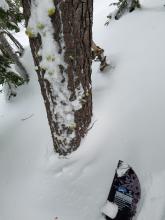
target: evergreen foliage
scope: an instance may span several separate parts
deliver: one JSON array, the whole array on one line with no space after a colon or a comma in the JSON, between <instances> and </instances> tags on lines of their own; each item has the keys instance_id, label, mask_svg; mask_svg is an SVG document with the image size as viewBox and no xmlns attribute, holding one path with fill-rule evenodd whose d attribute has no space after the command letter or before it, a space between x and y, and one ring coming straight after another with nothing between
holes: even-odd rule
<instances>
[{"instance_id":1,"label":"evergreen foliage","mask_svg":"<svg viewBox=\"0 0 165 220\"><path fill-rule=\"evenodd\" d=\"M12 70L10 65L13 64L13 63L9 56L8 57L7 53L5 57L4 54L0 54L0 84L3 85L5 83L11 83L15 85L16 87L22 85L24 82L24 80L17 74L13 71Z\"/></svg>"},{"instance_id":2,"label":"evergreen foliage","mask_svg":"<svg viewBox=\"0 0 165 220\"><path fill-rule=\"evenodd\" d=\"M23 14L21 11L21 4L20 0L7 0L3 3L5 3L6 8L0 5L0 85L7 84L8 84L10 90L12 90L11 88L15 88L18 86L22 85L26 80L21 76L12 68L11 67L12 64L20 64L21 67L20 70L25 70L24 72L26 71L19 60L19 57L15 51L13 50L11 45L8 40L10 38L11 42L12 40L16 46L19 50L20 51L16 51L19 52L21 55L23 51L23 47L20 44L14 37L12 34L14 32L19 32L20 30L18 25L23 19ZM11 92L10 96L12 95L12 91Z\"/></svg>"},{"instance_id":3,"label":"evergreen foliage","mask_svg":"<svg viewBox=\"0 0 165 220\"><path fill-rule=\"evenodd\" d=\"M112 6L116 6L116 10L109 14L107 17L109 19L106 23L106 25L108 25L111 19L115 19L116 20L120 19L121 16L127 12L131 12L135 10L137 8L141 8L139 0L118 0L118 1L111 4L109 5Z\"/></svg>"},{"instance_id":4,"label":"evergreen foliage","mask_svg":"<svg viewBox=\"0 0 165 220\"><path fill-rule=\"evenodd\" d=\"M9 9L7 10L2 9L4 8L0 8L0 29L9 30L14 30L15 32L19 32L19 28L18 25L23 19L23 15L20 9L21 9L21 4L19 0L6 0L6 4L7 2Z\"/></svg>"}]
</instances>

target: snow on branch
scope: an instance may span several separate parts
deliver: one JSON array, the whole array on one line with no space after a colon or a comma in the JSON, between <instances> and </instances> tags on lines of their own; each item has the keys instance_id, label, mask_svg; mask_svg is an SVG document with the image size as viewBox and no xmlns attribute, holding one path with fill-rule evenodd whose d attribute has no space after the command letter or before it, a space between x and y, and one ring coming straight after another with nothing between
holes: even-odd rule
<instances>
[{"instance_id":1,"label":"snow on branch","mask_svg":"<svg viewBox=\"0 0 165 220\"><path fill-rule=\"evenodd\" d=\"M0 0L0 8L1 8L5 11L9 10L9 7L8 3L4 0Z\"/></svg>"}]
</instances>

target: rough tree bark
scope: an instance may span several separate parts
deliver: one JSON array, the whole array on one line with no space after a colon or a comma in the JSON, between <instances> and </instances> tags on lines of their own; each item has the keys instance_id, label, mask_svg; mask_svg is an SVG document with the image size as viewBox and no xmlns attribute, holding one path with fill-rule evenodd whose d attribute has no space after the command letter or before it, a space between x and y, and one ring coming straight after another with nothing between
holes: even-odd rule
<instances>
[{"instance_id":1,"label":"rough tree bark","mask_svg":"<svg viewBox=\"0 0 165 220\"><path fill-rule=\"evenodd\" d=\"M54 0L53 3L55 7L55 13L49 14L49 15L53 29L53 37L58 47L58 54L64 57L65 66L62 64L58 66L62 77L61 85L65 84L66 78L67 76L67 86L69 97L69 108L74 103L79 102L80 108L73 108L70 113L64 111L63 110L64 117L68 117L71 112L74 116L74 123L70 127L65 122L59 125L59 118L61 117L57 111L59 103L58 94L50 80L45 77L45 72L47 71L41 68L40 63L43 59L42 56L38 56L38 53L43 44L42 37L38 32L36 37L29 37L32 52L35 64L37 67L37 73L43 97L45 104L55 150L57 152L61 155L65 155L75 150L79 147L82 137L84 137L88 130L89 125L91 121L92 111L91 68L91 52L93 8L93 0ZM31 5L36 1L32 0L22 0L26 22L27 26L31 15ZM62 108L67 108L68 103L63 100L60 104ZM81 100L77 98L77 93L82 87L83 94L81 94Z\"/></svg>"}]
</instances>

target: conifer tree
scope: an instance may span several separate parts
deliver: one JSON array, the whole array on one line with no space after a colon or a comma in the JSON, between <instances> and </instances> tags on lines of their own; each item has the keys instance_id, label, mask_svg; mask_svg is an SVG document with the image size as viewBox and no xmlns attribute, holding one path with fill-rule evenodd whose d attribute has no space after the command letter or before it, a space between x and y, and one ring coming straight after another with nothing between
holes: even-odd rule
<instances>
[{"instance_id":1,"label":"conifer tree","mask_svg":"<svg viewBox=\"0 0 165 220\"><path fill-rule=\"evenodd\" d=\"M24 50L22 46L14 37L12 33L17 32L19 32L19 24L23 19L23 14L20 9L21 8L20 1L18 0L2 0L0 3L0 62L0 71L1 69L0 76L0 84L7 84L9 88L10 92L9 97L17 95L14 89L15 88L20 85L21 85L26 81L28 81L28 75L25 68L24 67L20 61L19 56L23 54L23 50ZM12 64L16 64L19 70L19 73L15 71ZM10 42L13 42L15 46L17 48L16 52L12 47Z\"/></svg>"},{"instance_id":2,"label":"conifer tree","mask_svg":"<svg viewBox=\"0 0 165 220\"><path fill-rule=\"evenodd\" d=\"M78 0L69 0L65 1L57 0L49 0L45 1L37 0L22 0L27 28L26 32L29 37L32 52L35 63L39 81L46 109L55 151L62 155L67 155L78 148L82 139L88 131L88 127L91 121L92 109L91 69L92 20L93 14L93 0L86 0L82 1Z\"/></svg>"},{"instance_id":3,"label":"conifer tree","mask_svg":"<svg viewBox=\"0 0 165 220\"><path fill-rule=\"evenodd\" d=\"M137 8L141 8L139 0L117 0L119 1L110 4L110 6L116 6L116 9L111 13L107 16L109 20L106 23L106 25L108 25L111 19L115 19L116 20L120 19L120 17L124 14L128 12L132 12L133 11Z\"/></svg>"},{"instance_id":4,"label":"conifer tree","mask_svg":"<svg viewBox=\"0 0 165 220\"><path fill-rule=\"evenodd\" d=\"M11 66L13 63L8 54L5 54L5 52L0 52L0 85L2 85L7 84L9 88L10 91L8 95L9 100L11 96L16 96L16 93L14 88L23 84L24 82L23 78L21 77L11 69Z\"/></svg>"}]
</instances>

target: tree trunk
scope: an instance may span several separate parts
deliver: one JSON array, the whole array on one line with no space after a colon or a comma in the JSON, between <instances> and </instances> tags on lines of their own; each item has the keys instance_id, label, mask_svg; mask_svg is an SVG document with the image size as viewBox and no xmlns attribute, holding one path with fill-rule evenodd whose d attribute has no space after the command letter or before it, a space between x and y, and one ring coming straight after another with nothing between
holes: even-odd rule
<instances>
[{"instance_id":1,"label":"tree trunk","mask_svg":"<svg viewBox=\"0 0 165 220\"><path fill-rule=\"evenodd\" d=\"M75 150L79 147L82 137L84 137L88 130L89 125L91 121L92 111L92 99L91 76L91 52L92 32L93 0L64 0L53 0L53 7L49 8L47 17L41 22L39 19L35 21L31 22L32 17L37 18L31 14L36 12L42 1L40 0L22 0L26 22L29 29L29 33L30 44L37 71L39 81L47 112L47 115L51 131L55 151L61 155L65 155ZM50 45L46 43L46 48L44 45L47 41L46 36L49 35L48 31L52 32L47 28L51 26L53 31L52 35L54 43L56 46L55 58L52 54L47 54L45 59L45 54L48 47L52 47L51 42ZM45 67L42 65L49 62L54 63L55 64L54 69L50 69L50 64ZM49 19L50 23L43 23ZM29 26L32 22L33 26ZM58 72L59 76L55 76ZM35 29L34 33L31 32Z\"/></svg>"}]
</instances>

